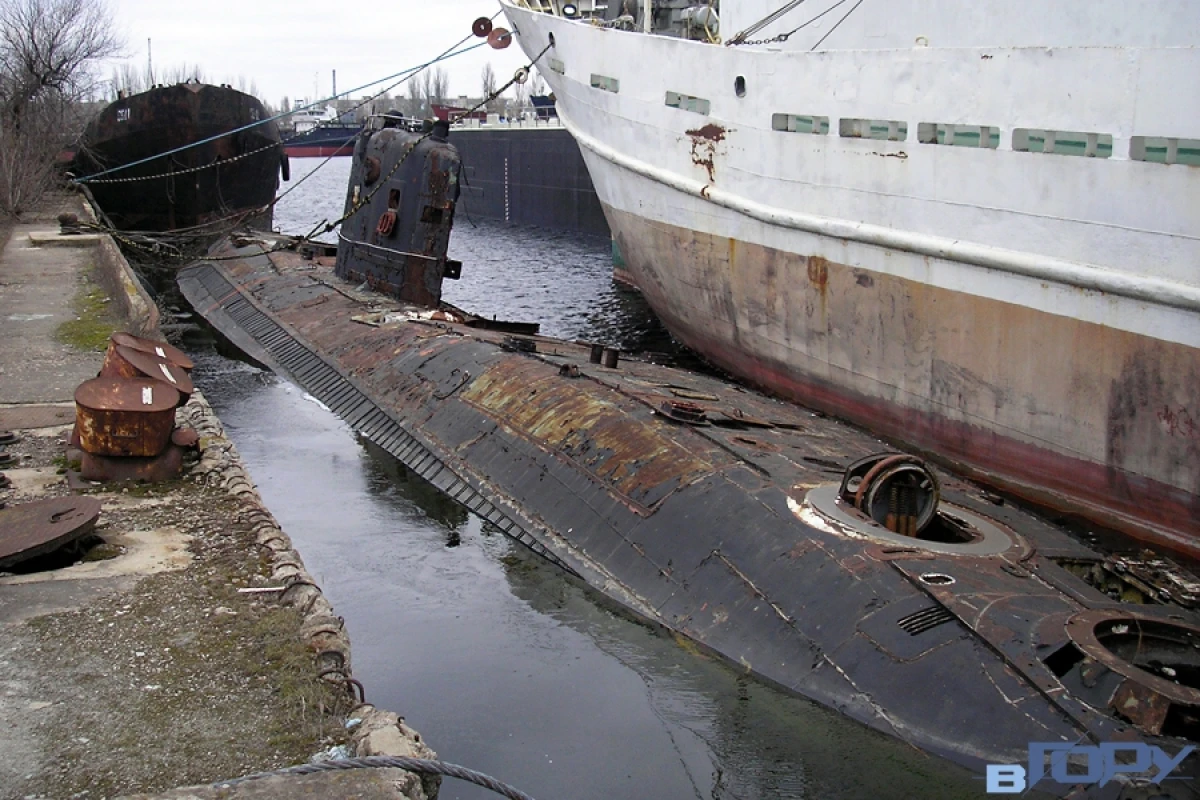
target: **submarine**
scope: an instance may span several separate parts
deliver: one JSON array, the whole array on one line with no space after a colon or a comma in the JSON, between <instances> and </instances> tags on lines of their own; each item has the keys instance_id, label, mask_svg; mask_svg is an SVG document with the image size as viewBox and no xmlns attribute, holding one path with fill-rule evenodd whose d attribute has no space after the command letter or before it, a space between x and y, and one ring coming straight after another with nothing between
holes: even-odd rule
<instances>
[{"instance_id":1,"label":"submarine","mask_svg":"<svg viewBox=\"0 0 1200 800\"><path fill-rule=\"evenodd\" d=\"M178 287L199 315L246 356L299 385L358 431L452 499L639 619L685 638L762 681L812 700L978 773L981 792L1012 793L1028 788L1058 796L1148 800L1198 797L1196 745L1200 734L1200 581L1165 555L1096 543L913 454L897 451L862 429L711 376L648 363L597 344L541 337L535 324L485 319L441 301L442 281L461 278L464 266L446 257L458 193L459 159L444 124L412 133L374 117L357 140L336 247L258 230L234 234L177 274Z\"/></svg>"}]
</instances>

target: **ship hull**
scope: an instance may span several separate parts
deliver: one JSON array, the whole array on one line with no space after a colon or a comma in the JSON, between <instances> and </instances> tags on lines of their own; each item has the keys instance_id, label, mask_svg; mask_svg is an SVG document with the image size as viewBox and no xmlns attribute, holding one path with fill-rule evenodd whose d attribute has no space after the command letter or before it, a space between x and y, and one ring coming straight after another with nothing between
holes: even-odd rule
<instances>
[{"instance_id":1,"label":"ship hull","mask_svg":"<svg viewBox=\"0 0 1200 800\"><path fill-rule=\"evenodd\" d=\"M610 231L578 146L566 129L542 124L536 127L508 126L454 126L450 138L461 154L464 171L459 207L463 214L606 237Z\"/></svg>"},{"instance_id":2,"label":"ship hull","mask_svg":"<svg viewBox=\"0 0 1200 800\"><path fill-rule=\"evenodd\" d=\"M1200 188L1197 170L1184 165L1076 158L898 140L837 136L838 118L829 116L826 136L779 130L769 112L875 108L874 117L937 119L948 110L913 111L905 82L919 66L927 96L936 95L936 76L958 70L955 85L980 86L983 97L997 58L1022 80L1048 59L1046 53L972 53L964 68L955 52L849 53L859 103L834 103L849 93L836 75L838 55L743 51L598 28L506 6L528 53L535 54L555 35L548 78L557 95L560 118L578 139L624 263L621 276L639 287L672 333L718 366L769 391L864 425L1025 497L1194 555L1200 554L1200 432L1193 398L1200 396L1200 294L1186 270L1200 259L1200 234L1183 198ZM1193 110L1186 106L1141 124L1193 135ZM1064 72L1104 70L1107 49L1070 54ZM1195 53L1137 52L1145 70L1174 68ZM961 92L954 115L992 121L1000 108L972 109ZM733 75L748 76L754 95L726 99ZM1059 112L1056 126L1103 130L1103 119L1065 121ZM1112 149L1128 146L1143 129L1123 126ZM1121 198L1120 207L1088 204L1096 197ZM877 70L881 96L865 98ZM623 72L624 62L637 63L638 81Z\"/></svg>"},{"instance_id":3,"label":"ship hull","mask_svg":"<svg viewBox=\"0 0 1200 800\"><path fill-rule=\"evenodd\" d=\"M167 231L205 224L232 217L262 227L270 227L271 204L278 186L283 155L275 122L267 122L245 130L236 130L269 117L258 99L228 87L199 84L180 84L151 90L116 101L102 111L85 131L76 169L106 215L119 228L126 230ZM88 175L143 159L147 162L88 180ZM163 157L158 155L211 138L203 144Z\"/></svg>"},{"instance_id":4,"label":"ship hull","mask_svg":"<svg viewBox=\"0 0 1200 800\"><path fill-rule=\"evenodd\" d=\"M283 144L284 150L289 157L325 157L348 156L353 153L355 139L362 128L361 126L333 125L324 125L288 138Z\"/></svg>"},{"instance_id":5,"label":"ship hull","mask_svg":"<svg viewBox=\"0 0 1200 800\"><path fill-rule=\"evenodd\" d=\"M289 157L317 157L321 158L352 155L353 150L353 142L343 145L289 145L284 148Z\"/></svg>"}]
</instances>

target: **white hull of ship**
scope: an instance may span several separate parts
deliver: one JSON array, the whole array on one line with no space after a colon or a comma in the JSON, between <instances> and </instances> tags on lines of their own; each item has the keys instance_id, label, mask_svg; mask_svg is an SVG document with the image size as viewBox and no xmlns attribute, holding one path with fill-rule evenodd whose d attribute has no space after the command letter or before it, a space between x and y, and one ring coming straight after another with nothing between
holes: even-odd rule
<instances>
[{"instance_id":1,"label":"white hull of ship","mask_svg":"<svg viewBox=\"0 0 1200 800\"><path fill-rule=\"evenodd\" d=\"M1200 215L1200 168L1128 158L1135 136L1199 138L1200 100L1194 92L1164 90L1173 77L1200 73L1196 48L1014 48L786 53L729 48L593 27L505 6L527 52L535 54L555 35L541 68L556 93L560 116L580 144L630 277L675 336L723 368L773 392L853 421L1028 497L1193 553L1200 524ZM1017 127L1111 135L1111 157L1091 158L1013 151L1007 133ZM997 124L1001 146L991 149L920 143L915 135L920 122ZM896 141L838 136L840 118L904 121L910 133ZM781 113L828 116L828 135L773 130L772 115ZM703 100L707 114L665 105L664 92ZM1096 85L1119 64L1117 85ZM929 99L954 96L953 109Z\"/></svg>"}]
</instances>

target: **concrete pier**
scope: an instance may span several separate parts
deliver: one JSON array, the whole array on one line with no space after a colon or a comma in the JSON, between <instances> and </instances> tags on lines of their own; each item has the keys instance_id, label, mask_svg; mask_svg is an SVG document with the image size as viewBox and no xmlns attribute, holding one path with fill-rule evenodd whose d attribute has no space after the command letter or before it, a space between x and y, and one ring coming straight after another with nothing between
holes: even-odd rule
<instances>
[{"instance_id":1,"label":"concrete pier","mask_svg":"<svg viewBox=\"0 0 1200 800\"><path fill-rule=\"evenodd\" d=\"M393 770L369 770L257 781L218 791L210 786L220 781L306 762L318 754L436 756L398 716L362 703L351 672L350 645L339 619L256 491L254 482L200 391L177 411L177 422L200 432L201 451L180 480L157 486L113 485L70 488L64 444L74 421L73 389L98 372L104 339L118 329L155 337L159 313L108 236L60 236L56 218L61 211L88 215L77 196L57 194L36 214L10 226L0 259L0 427L18 433L19 440L4 449L18 459L4 470L12 485L0 495L8 505L84 491L104 503L95 533L104 543L31 572L0 573L0 753L0 797L150 796L433 798L438 781Z\"/></svg>"}]
</instances>

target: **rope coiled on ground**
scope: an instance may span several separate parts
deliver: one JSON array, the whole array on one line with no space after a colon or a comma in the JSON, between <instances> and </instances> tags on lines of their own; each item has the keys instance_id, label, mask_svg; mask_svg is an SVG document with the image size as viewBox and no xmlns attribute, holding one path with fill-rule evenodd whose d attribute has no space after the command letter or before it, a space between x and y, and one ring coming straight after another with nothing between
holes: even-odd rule
<instances>
[{"instance_id":1,"label":"rope coiled on ground","mask_svg":"<svg viewBox=\"0 0 1200 800\"><path fill-rule=\"evenodd\" d=\"M483 787L512 800L534 800L530 796L492 777L461 766L436 760L396 756L371 756L359 758L335 760L294 766L270 772L258 773L212 784L215 788L223 788L251 781L279 775L306 775L329 771L377 768L397 768L420 774L436 774L460 779Z\"/></svg>"}]
</instances>

